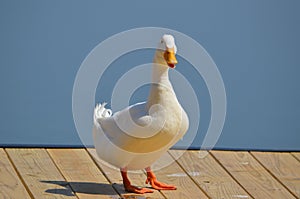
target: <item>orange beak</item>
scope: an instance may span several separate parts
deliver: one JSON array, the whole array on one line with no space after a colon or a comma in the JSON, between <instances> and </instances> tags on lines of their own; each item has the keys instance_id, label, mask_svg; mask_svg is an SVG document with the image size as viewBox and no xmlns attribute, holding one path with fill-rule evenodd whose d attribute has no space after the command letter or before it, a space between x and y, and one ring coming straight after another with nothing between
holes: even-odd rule
<instances>
[{"instance_id":1,"label":"orange beak","mask_svg":"<svg viewBox=\"0 0 300 199\"><path fill-rule=\"evenodd\" d=\"M170 68L175 68L175 64L179 63L178 62L175 55L173 47L172 49L167 49L164 54L164 59L165 59L167 63Z\"/></svg>"}]
</instances>

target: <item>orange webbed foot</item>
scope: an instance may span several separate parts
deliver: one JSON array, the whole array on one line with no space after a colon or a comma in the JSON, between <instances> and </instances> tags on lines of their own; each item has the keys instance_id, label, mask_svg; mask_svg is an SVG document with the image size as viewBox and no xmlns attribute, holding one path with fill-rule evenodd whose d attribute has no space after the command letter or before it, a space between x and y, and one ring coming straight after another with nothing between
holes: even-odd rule
<instances>
[{"instance_id":1,"label":"orange webbed foot","mask_svg":"<svg viewBox=\"0 0 300 199\"><path fill-rule=\"evenodd\" d=\"M141 188L134 186L133 186L129 184L124 184L125 189L127 192L141 194L149 193L153 193L155 191L145 188Z\"/></svg>"},{"instance_id":2,"label":"orange webbed foot","mask_svg":"<svg viewBox=\"0 0 300 199\"><path fill-rule=\"evenodd\" d=\"M177 189L176 186L172 185L169 185L158 181L155 176L153 172L151 171L147 171L147 175L146 184L150 184L152 187L153 188L157 190L175 190Z\"/></svg>"},{"instance_id":3,"label":"orange webbed foot","mask_svg":"<svg viewBox=\"0 0 300 199\"><path fill-rule=\"evenodd\" d=\"M132 193L140 194L149 193L153 193L154 191L150 189L145 188L141 188L131 185L130 181L127 175L127 169L125 168L121 168L121 173L123 180L123 184L126 191Z\"/></svg>"}]
</instances>

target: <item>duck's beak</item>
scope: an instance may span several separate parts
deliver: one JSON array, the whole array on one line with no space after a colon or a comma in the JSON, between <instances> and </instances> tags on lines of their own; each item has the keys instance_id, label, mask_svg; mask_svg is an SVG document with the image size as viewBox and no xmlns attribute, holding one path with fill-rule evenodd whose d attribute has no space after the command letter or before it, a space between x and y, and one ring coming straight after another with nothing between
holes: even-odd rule
<instances>
[{"instance_id":1,"label":"duck's beak","mask_svg":"<svg viewBox=\"0 0 300 199\"><path fill-rule=\"evenodd\" d=\"M175 64L177 64L178 63L174 52L174 49L169 49L169 48L165 51L164 56L164 57L167 63L170 68L175 68Z\"/></svg>"}]
</instances>

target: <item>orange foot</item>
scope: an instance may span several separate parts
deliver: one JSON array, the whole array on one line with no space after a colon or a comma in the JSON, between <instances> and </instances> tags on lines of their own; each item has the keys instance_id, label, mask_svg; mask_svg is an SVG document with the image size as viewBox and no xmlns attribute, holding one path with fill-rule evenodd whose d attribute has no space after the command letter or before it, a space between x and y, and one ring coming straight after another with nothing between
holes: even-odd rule
<instances>
[{"instance_id":1,"label":"orange foot","mask_svg":"<svg viewBox=\"0 0 300 199\"><path fill-rule=\"evenodd\" d=\"M127 192L141 194L149 193L153 193L155 191L145 188L139 188L135 186L133 186L129 184L124 184L125 189Z\"/></svg>"},{"instance_id":2,"label":"orange foot","mask_svg":"<svg viewBox=\"0 0 300 199\"><path fill-rule=\"evenodd\" d=\"M127 175L127 169L125 168L121 168L121 173L123 180L123 184L126 191L128 192L140 194L148 193L152 193L155 191L145 188L139 188L135 186L132 186L129 179Z\"/></svg>"},{"instance_id":3,"label":"orange foot","mask_svg":"<svg viewBox=\"0 0 300 199\"><path fill-rule=\"evenodd\" d=\"M160 182L156 179L156 177L152 171L147 171L147 175L146 184L150 183L151 187L157 190L175 190L177 189L176 186L172 185L170 185Z\"/></svg>"}]
</instances>

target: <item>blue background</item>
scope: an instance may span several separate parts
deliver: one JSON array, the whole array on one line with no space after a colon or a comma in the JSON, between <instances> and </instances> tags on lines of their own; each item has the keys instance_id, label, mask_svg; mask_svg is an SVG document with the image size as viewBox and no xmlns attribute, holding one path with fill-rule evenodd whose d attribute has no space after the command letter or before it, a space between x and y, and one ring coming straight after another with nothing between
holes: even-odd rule
<instances>
[{"instance_id":1,"label":"blue background","mask_svg":"<svg viewBox=\"0 0 300 199\"><path fill-rule=\"evenodd\" d=\"M228 106L226 121L221 137L215 147L225 149L293 150L300 150L300 92L300 61L299 54L300 38L300 2L295 0L282 1L278 0L228 1L183 1L179 2L169 1L111 1L107 2L95 1L58 0L48 1L29 0L25 1L4 0L0 2L0 83L1 96L0 101L0 146L80 146L81 142L76 131L72 115L72 90L76 74L83 60L96 45L112 35L132 28L150 26L165 27L185 33L201 44L207 51L218 66L226 88ZM106 72L111 79L104 95L96 94L97 101L106 101L110 99L109 90L118 76L135 65L152 62L153 50L144 50L130 53L117 59ZM195 89L201 98L201 120L198 135L191 148L197 148L202 141L208 126L210 115L210 100L205 85L200 77L195 76L191 67L182 68L187 63L179 58L178 70L188 77L192 85L200 85ZM146 87L138 89L131 101L144 100ZM125 66L120 70L116 66L121 64Z\"/></svg>"}]
</instances>

